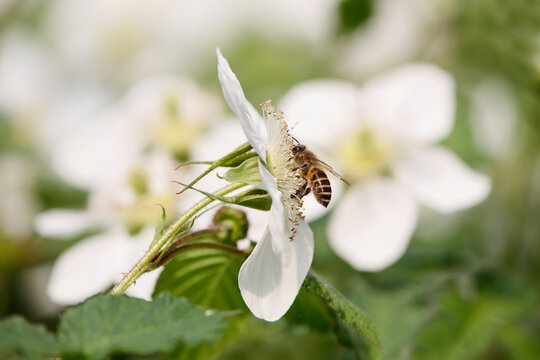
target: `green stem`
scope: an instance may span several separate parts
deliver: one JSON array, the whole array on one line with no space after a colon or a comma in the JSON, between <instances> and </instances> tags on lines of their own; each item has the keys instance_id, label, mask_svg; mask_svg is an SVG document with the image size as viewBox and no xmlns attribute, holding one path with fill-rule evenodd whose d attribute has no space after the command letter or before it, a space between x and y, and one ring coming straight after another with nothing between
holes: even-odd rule
<instances>
[{"instance_id":1,"label":"green stem","mask_svg":"<svg viewBox=\"0 0 540 360\"><path fill-rule=\"evenodd\" d=\"M236 149L232 152L216 161L205 171L184 187L185 188L180 191L176 194L180 194L194 185L200 180L207 175L213 170L217 168L225 165L236 159L240 156L245 154L253 148L249 143L245 143Z\"/></svg>"},{"instance_id":2,"label":"green stem","mask_svg":"<svg viewBox=\"0 0 540 360\"><path fill-rule=\"evenodd\" d=\"M215 200L207 197L196 204L182 215L178 220L169 226L166 232L159 239L131 269L123 278L109 293L113 295L121 295L126 291L128 287L132 285L138 277L147 270L147 266L163 247L177 232L190 218L209 204ZM221 196L229 193L246 185L241 183L233 183L215 192L215 195Z\"/></svg>"}]
</instances>

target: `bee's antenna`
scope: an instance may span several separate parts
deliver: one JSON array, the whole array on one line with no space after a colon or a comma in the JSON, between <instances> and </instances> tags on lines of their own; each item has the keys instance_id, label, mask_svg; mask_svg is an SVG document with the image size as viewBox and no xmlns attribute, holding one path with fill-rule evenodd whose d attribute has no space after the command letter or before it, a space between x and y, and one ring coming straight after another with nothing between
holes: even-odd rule
<instances>
[{"instance_id":1,"label":"bee's antenna","mask_svg":"<svg viewBox=\"0 0 540 360\"><path fill-rule=\"evenodd\" d=\"M293 140L298 144L300 144L300 142L293 136L292 135Z\"/></svg>"}]
</instances>

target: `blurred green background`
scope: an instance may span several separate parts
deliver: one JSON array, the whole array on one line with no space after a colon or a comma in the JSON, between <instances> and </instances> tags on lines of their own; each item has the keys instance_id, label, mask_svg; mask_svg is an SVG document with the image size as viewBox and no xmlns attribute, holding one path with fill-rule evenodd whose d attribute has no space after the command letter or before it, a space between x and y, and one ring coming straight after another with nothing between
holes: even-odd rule
<instances>
[{"instance_id":1,"label":"blurred green background","mask_svg":"<svg viewBox=\"0 0 540 360\"><path fill-rule=\"evenodd\" d=\"M138 1L131 6L88 1L40 1L8 0L0 3L0 319L16 313L54 329L61 307L50 302L45 291L51 265L63 251L89 234L84 234L60 241L39 236L33 226L34 215L51 208L85 209L89 193L64 182L53 169L49 149L82 119L50 111L50 94L62 86L59 109L78 106L68 94L84 87L99 99L90 106L95 112L119 100L134 83L150 75L164 73L191 78L221 99L216 73L214 47L220 46L240 76L246 94L254 104L270 98L277 103L290 87L303 80L331 77L358 83L398 64L421 60L435 63L454 74L458 85L458 107L454 132L443 142L471 166L491 176L494 185L487 201L467 211L444 217L423 209L419 226L404 257L389 269L376 273L358 273L332 253L325 238L327 216L312 223L316 244L313 268L373 317L386 353L370 349L370 357L389 359L538 359L540 348L540 1L458 0L384 0L302 1L293 5L288 2L204 1L197 5L186 2L158 1L143 5ZM355 359L353 351L312 319L311 326L282 320L276 324L253 320L242 325L241 336L232 338L215 357L225 359L302 359ZM497 87L499 95L487 98L497 110L500 101L510 104L510 115L478 123L472 108L480 90ZM183 28L154 32L156 27L168 28L162 17L168 7L177 6ZM369 56L373 60L355 64L353 53ZM114 45L101 46L99 41L114 41Z\"/></svg>"}]
</instances>

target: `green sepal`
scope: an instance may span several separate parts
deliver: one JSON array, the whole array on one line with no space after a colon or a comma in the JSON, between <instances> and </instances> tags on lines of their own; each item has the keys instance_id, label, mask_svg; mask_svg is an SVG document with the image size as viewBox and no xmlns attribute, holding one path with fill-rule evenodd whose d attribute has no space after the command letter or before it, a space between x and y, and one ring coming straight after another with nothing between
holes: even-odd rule
<instances>
[{"instance_id":1,"label":"green sepal","mask_svg":"<svg viewBox=\"0 0 540 360\"><path fill-rule=\"evenodd\" d=\"M271 207L272 201L270 197L266 191L261 189L251 189L237 196L241 199L237 204L243 206L259 210L265 211L269 211Z\"/></svg>"},{"instance_id":2,"label":"green sepal","mask_svg":"<svg viewBox=\"0 0 540 360\"><path fill-rule=\"evenodd\" d=\"M207 169L187 185L184 186L186 187L176 194L180 194L194 185L200 180L207 175L212 171L217 168L223 166L231 166L228 164L236 164L237 161L243 160L242 156L248 153L252 148L252 147L249 143L245 143L239 147L229 154L212 163Z\"/></svg>"},{"instance_id":3,"label":"green sepal","mask_svg":"<svg viewBox=\"0 0 540 360\"><path fill-rule=\"evenodd\" d=\"M250 189L237 195L228 197L221 196L203 191L194 187L190 185L184 185L183 183L177 182L178 183L185 186L206 196L214 200L229 204L234 204L247 207L253 208L259 210L268 211L271 206L271 199L265 190L259 189Z\"/></svg>"},{"instance_id":4,"label":"green sepal","mask_svg":"<svg viewBox=\"0 0 540 360\"><path fill-rule=\"evenodd\" d=\"M157 225L155 229L154 237L151 243L150 248L154 247L153 246L163 234L165 228L166 218L166 211L164 207L160 204L157 204L161 207L162 211L162 216L160 221Z\"/></svg>"},{"instance_id":5,"label":"green sepal","mask_svg":"<svg viewBox=\"0 0 540 360\"><path fill-rule=\"evenodd\" d=\"M232 183L236 182L240 182L248 184L261 184L261 180L259 172L258 163L258 158L251 158L246 160L238 166L227 171L222 177L226 180Z\"/></svg>"}]
</instances>

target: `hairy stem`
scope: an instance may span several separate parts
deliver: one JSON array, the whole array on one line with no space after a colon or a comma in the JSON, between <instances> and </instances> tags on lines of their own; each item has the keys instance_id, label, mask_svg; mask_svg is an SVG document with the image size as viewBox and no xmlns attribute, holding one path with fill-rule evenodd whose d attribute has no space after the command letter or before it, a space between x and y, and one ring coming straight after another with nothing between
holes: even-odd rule
<instances>
[{"instance_id":1,"label":"hairy stem","mask_svg":"<svg viewBox=\"0 0 540 360\"><path fill-rule=\"evenodd\" d=\"M189 219L209 204L215 200L207 197L196 204L182 215L177 221L170 225L166 231L131 269L123 278L120 282L119 281L109 293L113 295L121 295L126 291L128 287L132 285L139 276L147 270L147 267L157 254L161 251L163 247L178 231ZM245 184L239 183L233 183L217 191L215 195L221 196L229 193L246 185Z\"/></svg>"}]
</instances>

